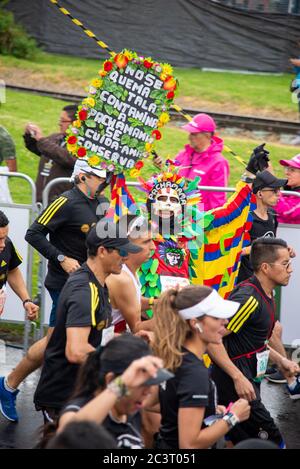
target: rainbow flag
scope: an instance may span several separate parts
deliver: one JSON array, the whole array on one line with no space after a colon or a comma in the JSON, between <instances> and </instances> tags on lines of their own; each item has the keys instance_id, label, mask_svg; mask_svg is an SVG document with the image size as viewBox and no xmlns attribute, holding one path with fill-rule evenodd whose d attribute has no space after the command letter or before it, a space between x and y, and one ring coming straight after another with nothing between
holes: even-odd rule
<instances>
[{"instance_id":1,"label":"rainbow flag","mask_svg":"<svg viewBox=\"0 0 300 469\"><path fill-rule=\"evenodd\" d=\"M252 194L250 187L243 182L239 182L236 187L236 191L224 206L212 210L206 213L205 216L214 216L210 223L205 229L205 238L203 244L196 254L192 251L193 266L192 269L192 283L210 286L219 292L222 297L226 298L234 288L239 268L242 249L250 244L249 230L251 229L252 221L252 217L251 213L255 207L255 198Z\"/></svg>"}]
</instances>

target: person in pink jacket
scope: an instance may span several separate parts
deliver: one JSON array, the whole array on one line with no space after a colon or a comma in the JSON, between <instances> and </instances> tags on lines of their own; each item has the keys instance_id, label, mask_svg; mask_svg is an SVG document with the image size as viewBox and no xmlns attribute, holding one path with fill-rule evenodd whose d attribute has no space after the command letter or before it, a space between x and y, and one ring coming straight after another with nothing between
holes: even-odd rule
<instances>
[{"instance_id":1,"label":"person in pink jacket","mask_svg":"<svg viewBox=\"0 0 300 469\"><path fill-rule=\"evenodd\" d=\"M285 196L281 195L278 203L275 208L278 215L278 221L282 223L293 224L300 224L300 197L294 196ZM289 160L280 160L280 164L285 167L285 172L288 179L286 189L287 190L295 191L300 193L300 153Z\"/></svg>"},{"instance_id":2,"label":"person in pink jacket","mask_svg":"<svg viewBox=\"0 0 300 469\"><path fill-rule=\"evenodd\" d=\"M223 144L223 140L215 135L216 125L215 121L208 114L200 113L195 116L191 121L182 127L185 131L189 132L189 144L185 145L184 149L175 157L175 161L180 167L178 174L189 180L193 180L197 177L201 178L199 186L218 186L223 187L228 185L229 171L229 165L227 160L222 156ZM223 205L226 201L226 192L218 192L202 191L202 202L206 211ZM162 158L157 155L153 163L161 169L163 164Z\"/></svg>"}]
</instances>

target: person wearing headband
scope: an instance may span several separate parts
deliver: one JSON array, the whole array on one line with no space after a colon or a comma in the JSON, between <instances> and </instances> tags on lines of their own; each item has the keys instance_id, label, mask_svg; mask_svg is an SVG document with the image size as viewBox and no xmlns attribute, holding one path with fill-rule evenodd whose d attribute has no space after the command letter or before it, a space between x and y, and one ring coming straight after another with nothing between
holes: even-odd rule
<instances>
[{"instance_id":1,"label":"person wearing headband","mask_svg":"<svg viewBox=\"0 0 300 469\"><path fill-rule=\"evenodd\" d=\"M141 431L141 411L147 398L157 385L164 383L175 375L162 367L162 360L154 356L148 344L141 338L126 333L113 339L103 348L91 353L79 371L74 392L62 411L58 423L58 432L62 431L69 422L91 421L101 425L115 438L118 448L136 449L145 447Z\"/></svg>"},{"instance_id":2,"label":"person wearing headband","mask_svg":"<svg viewBox=\"0 0 300 469\"><path fill-rule=\"evenodd\" d=\"M210 448L236 424L247 419L249 415L250 408L246 400L242 399L237 400L228 410L218 407L215 384L209 379L209 372L203 361L203 355L206 351L207 346L211 343L217 344L222 342L222 338L229 318L233 316L239 307L239 303L225 300L214 290L206 286L186 286L180 290L172 289L165 291L154 306L155 323L153 349L155 354L162 359L165 367L176 375L159 389L159 399L162 418L157 444L157 449L191 449ZM210 420L215 422L212 426L208 426Z\"/></svg>"}]
</instances>

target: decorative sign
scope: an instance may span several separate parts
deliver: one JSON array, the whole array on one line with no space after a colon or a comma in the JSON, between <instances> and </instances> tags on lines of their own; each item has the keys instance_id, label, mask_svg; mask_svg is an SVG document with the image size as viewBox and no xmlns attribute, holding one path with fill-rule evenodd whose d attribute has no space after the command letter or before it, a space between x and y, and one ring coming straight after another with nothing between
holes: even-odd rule
<instances>
[{"instance_id":1,"label":"decorative sign","mask_svg":"<svg viewBox=\"0 0 300 469\"><path fill-rule=\"evenodd\" d=\"M148 156L153 149L155 141L163 138L159 129L169 121L169 109L173 101L178 84L173 75L172 67L168 64L162 64L155 62L150 58L139 57L135 52L125 50L105 62L99 73L100 77L95 79L90 83L89 94L78 108L77 119L68 130L67 141L67 147L70 152L79 158L88 158L89 164L93 166L99 165L103 168L117 173L128 172L130 176L137 177L143 164L141 159Z\"/></svg>"}]
</instances>

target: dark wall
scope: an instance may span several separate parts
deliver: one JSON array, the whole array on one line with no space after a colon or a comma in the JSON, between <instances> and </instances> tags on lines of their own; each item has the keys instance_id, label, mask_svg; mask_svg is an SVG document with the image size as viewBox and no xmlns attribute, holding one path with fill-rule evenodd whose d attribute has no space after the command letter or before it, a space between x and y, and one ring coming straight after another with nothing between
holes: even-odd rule
<instances>
[{"instance_id":1,"label":"dark wall","mask_svg":"<svg viewBox=\"0 0 300 469\"><path fill-rule=\"evenodd\" d=\"M288 57L300 54L294 42L300 37L300 23L299 16L245 11L221 5L209 0L61 0L62 5L115 51L119 51L124 47L135 50L143 55L149 55L157 60L169 62L175 66L188 67L203 67L272 72L281 72L289 69ZM102 50L52 4L47 0L10 0L8 7L14 12L16 17L47 51L94 58L107 56L106 52Z\"/></svg>"}]
</instances>

